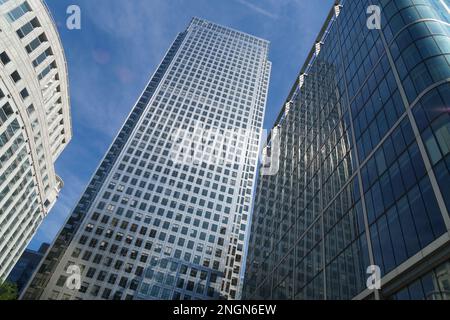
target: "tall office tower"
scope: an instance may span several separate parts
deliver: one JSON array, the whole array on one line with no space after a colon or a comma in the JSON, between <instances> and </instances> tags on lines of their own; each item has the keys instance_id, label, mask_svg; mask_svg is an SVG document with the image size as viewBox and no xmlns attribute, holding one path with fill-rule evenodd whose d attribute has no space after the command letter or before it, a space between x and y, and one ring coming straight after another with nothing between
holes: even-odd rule
<instances>
[{"instance_id":1,"label":"tall office tower","mask_svg":"<svg viewBox=\"0 0 450 320\"><path fill-rule=\"evenodd\" d=\"M449 299L450 285L450 64L450 16L444 1L434 0L346 0L335 4L291 92L276 124L280 141L280 168L276 176L261 176L257 188L244 288L244 298L255 299ZM378 272L367 272L372 265L381 269L381 288L371 287ZM370 5L377 5L381 12L381 29L376 27L377 8ZM273 148L274 141L269 140L266 148Z\"/></svg>"},{"instance_id":2,"label":"tall office tower","mask_svg":"<svg viewBox=\"0 0 450 320\"><path fill-rule=\"evenodd\" d=\"M204 299L239 298L245 250L246 229L252 204L260 139L271 65L268 59L268 42L209 22L194 18L185 32L179 34L139 100L62 231L59 235L23 297L25 299ZM70 290L72 277L77 268L81 269L81 290ZM221 154L225 147L232 147L225 159ZM193 150L182 152L190 144L198 144ZM212 136L221 137L230 143L217 142Z\"/></svg>"},{"instance_id":3,"label":"tall office tower","mask_svg":"<svg viewBox=\"0 0 450 320\"><path fill-rule=\"evenodd\" d=\"M54 163L72 138L71 126L67 69L62 45L55 25L44 3L39 0L0 0L0 195L0 282L4 281L31 240L40 224L47 215L56 201L63 184L61 179L55 173Z\"/></svg>"}]
</instances>

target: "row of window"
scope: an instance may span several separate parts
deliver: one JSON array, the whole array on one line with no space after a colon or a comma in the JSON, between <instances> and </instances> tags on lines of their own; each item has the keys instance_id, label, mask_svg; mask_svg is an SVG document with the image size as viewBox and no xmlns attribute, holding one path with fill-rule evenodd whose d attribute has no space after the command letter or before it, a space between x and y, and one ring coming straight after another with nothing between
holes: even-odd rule
<instances>
[{"instance_id":1,"label":"row of window","mask_svg":"<svg viewBox=\"0 0 450 320\"><path fill-rule=\"evenodd\" d=\"M398 292L391 297L387 297L394 300L450 300L450 262L446 262L407 286L407 287Z\"/></svg>"}]
</instances>

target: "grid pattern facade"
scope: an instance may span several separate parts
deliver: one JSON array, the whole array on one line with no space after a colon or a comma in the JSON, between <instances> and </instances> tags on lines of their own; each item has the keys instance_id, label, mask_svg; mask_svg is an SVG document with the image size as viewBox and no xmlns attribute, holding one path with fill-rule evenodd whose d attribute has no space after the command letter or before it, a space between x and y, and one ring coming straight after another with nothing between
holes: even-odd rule
<instances>
[{"instance_id":1,"label":"grid pattern facade","mask_svg":"<svg viewBox=\"0 0 450 320\"><path fill-rule=\"evenodd\" d=\"M244 257L244 243L254 189L259 146L270 72L268 57L268 42L200 19L194 18L186 31L178 36L129 118L65 227L61 232L24 295L24 299L239 299ZM194 133L199 122L205 130L214 130L225 135L229 131L244 129L258 133L234 144L240 156L232 162L211 164L205 161L181 163L171 156L175 143L172 134L179 129ZM68 268L75 264L82 269L80 290L70 290L66 285Z\"/></svg>"},{"instance_id":2,"label":"grid pattern facade","mask_svg":"<svg viewBox=\"0 0 450 320\"><path fill-rule=\"evenodd\" d=\"M0 192L0 282L5 280L31 240L40 224L54 205L63 184L55 172L54 163L69 142L72 135L71 128L67 70L63 49L56 28L46 7L40 0L1 0L0 5Z\"/></svg>"},{"instance_id":3,"label":"grid pattern facade","mask_svg":"<svg viewBox=\"0 0 450 320\"><path fill-rule=\"evenodd\" d=\"M337 2L330 15L277 123L281 140L280 170L276 176L261 176L258 184L250 240L244 296L249 299L396 299L411 298L448 299L449 284L450 176L450 34L449 15L441 1L425 0L366 1L348 0ZM367 267L379 265L382 275L382 290L367 290ZM382 30L367 28L367 7L378 4L382 13Z\"/></svg>"}]
</instances>

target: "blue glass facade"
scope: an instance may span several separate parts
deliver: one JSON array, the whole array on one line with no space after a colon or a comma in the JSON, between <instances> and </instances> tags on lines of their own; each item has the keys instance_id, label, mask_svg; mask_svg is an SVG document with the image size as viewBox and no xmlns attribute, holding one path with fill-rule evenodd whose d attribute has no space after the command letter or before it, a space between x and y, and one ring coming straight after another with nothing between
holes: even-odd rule
<instances>
[{"instance_id":1,"label":"blue glass facade","mask_svg":"<svg viewBox=\"0 0 450 320\"><path fill-rule=\"evenodd\" d=\"M281 135L281 166L276 176L260 176L252 225L244 294L249 299L387 299L417 298L438 299L448 298L448 284L450 184L450 16L441 0L405 0L385 1L347 0L336 3L304 67L287 100L289 107L282 110L276 125ZM383 284L380 290L369 290L366 285L369 276L366 272L370 265L380 266ZM381 9L381 30L367 28L367 7L377 4Z\"/></svg>"}]
</instances>

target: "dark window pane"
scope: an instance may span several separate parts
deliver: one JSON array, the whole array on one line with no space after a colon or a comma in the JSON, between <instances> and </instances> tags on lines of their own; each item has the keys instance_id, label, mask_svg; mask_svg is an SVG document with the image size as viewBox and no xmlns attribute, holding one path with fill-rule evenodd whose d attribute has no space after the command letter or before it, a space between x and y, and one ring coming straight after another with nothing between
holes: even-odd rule
<instances>
[{"instance_id":1,"label":"dark window pane","mask_svg":"<svg viewBox=\"0 0 450 320\"><path fill-rule=\"evenodd\" d=\"M403 233L408 254L408 257L410 257L417 253L420 249L419 239L418 239L416 230L413 221L408 202L406 196L399 201L398 205L398 209L400 221Z\"/></svg>"}]
</instances>

